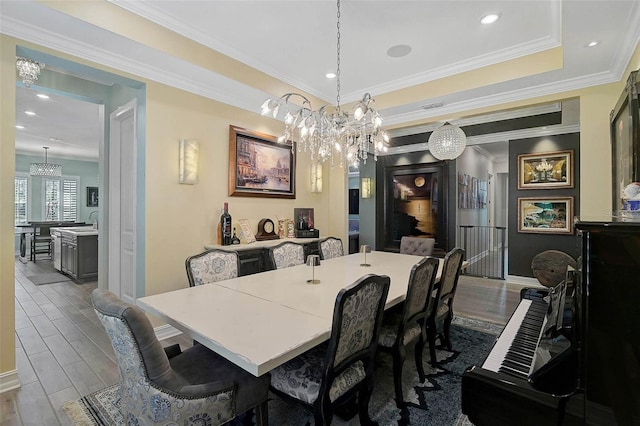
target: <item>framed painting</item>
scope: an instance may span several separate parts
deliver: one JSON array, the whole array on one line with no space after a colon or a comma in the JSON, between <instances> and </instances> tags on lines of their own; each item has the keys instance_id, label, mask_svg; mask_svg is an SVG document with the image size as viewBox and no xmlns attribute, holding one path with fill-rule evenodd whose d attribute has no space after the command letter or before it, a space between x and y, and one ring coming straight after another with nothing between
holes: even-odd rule
<instances>
[{"instance_id":1,"label":"framed painting","mask_svg":"<svg viewBox=\"0 0 640 426\"><path fill-rule=\"evenodd\" d=\"M540 153L522 154L518 156L518 189L542 189L573 188L574 184L573 179L573 150L561 151Z\"/></svg>"},{"instance_id":2,"label":"framed painting","mask_svg":"<svg viewBox=\"0 0 640 426\"><path fill-rule=\"evenodd\" d=\"M99 196L98 187L87 187L86 202L87 207L98 207L99 205Z\"/></svg>"},{"instance_id":3,"label":"framed painting","mask_svg":"<svg viewBox=\"0 0 640 426\"><path fill-rule=\"evenodd\" d=\"M278 143L276 137L236 127L230 125L229 138L229 196L285 198L295 199L295 156L290 142L285 144Z\"/></svg>"},{"instance_id":4,"label":"framed painting","mask_svg":"<svg viewBox=\"0 0 640 426\"><path fill-rule=\"evenodd\" d=\"M518 232L525 233L560 234L573 234L573 209L574 197L525 197L523 198L518 198Z\"/></svg>"}]
</instances>

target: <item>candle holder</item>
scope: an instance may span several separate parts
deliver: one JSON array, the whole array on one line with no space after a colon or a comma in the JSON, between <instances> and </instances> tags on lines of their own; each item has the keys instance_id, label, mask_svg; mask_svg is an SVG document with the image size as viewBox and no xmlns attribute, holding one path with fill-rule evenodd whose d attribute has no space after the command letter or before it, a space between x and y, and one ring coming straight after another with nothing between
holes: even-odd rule
<instances>
[{"instance_id":1,"label":"candle holder","mask_svg":"<svg viewBox=\"0 0 640 426\"><path fill-rule=\"evenodd\" d=\"M312 279L306 281L307 283L314 284L319 284L320 280L315 279L315 268L316 266L320 266L320 256L318 255L309 255L306 261L306 265L312 267Z\"/></svg>"},{"instance_id":2,"label":"candle holder","mask_svg":"<svg viewBox=\"0 0 640 426\"><path fill-rule=\"evenodd\" d=\"M361 263L360 266L365 267L369 267L372 266L368 263L367 262L366 257L367 253L371 253L371 249L369 245L361 245L360 248L360 253L363 253L364 255L364 263Z\"/></svg>"}]
</instances>

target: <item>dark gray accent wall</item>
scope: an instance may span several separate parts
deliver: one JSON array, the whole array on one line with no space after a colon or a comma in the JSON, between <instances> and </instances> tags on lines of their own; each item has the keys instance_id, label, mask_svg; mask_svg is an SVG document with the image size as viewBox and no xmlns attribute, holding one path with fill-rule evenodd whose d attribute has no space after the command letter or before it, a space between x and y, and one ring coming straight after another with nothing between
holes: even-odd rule
<instances>
[{"instance_id":1,"label":"dark gray accent wall","mask_svg":"<svg viewBox=\"0 0 640 426\"><path fill-rule=\"evenodd\" d=\"M570 196L574 198L573 211L573 216L579 216L580 172L580 136L578 132L573 134L559 135L531 138L509 142L509 187L508 248L508 274L517 276L532 277L531 262L534 256L546 250L559 250L565 252L576 259L578 255L577 240L575 230L573 235L518 233L518 197L543 197ZM573 173L574 187L565 189L538 189L518 190L518 155L523 154L559 151L561 150L573 150Z\"/></svg>"}]
</instances>

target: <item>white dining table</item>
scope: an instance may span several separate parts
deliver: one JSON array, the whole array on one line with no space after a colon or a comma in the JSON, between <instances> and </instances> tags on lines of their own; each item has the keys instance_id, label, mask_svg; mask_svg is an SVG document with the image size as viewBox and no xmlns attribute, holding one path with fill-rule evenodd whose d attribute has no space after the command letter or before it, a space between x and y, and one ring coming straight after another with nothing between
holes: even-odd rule
<instances>
[{"instance_id":1,"label":"white dining table","mask_svg":"<svg viewBox=\"0 0 640 426\"><path fill-rule=\"evenodd\" d=\"M303 265L270 271L139 298L136 303L139 307L163 320L252 374L260 376L328 339L331 331L334 305L338 292L366 274L388 275L391 281L386 308L396 305L405 299L411 268L423 257L411 255L374 251L366 255L366 262L372 266L360 266L364 261L364 254L354 254L322 261L320 266L315 266L315 279L321 280L317 285L305 282L312 277L312 267ZM441 258L437 278L439 279L443 263Z\"/></svg>"}]
</instances>

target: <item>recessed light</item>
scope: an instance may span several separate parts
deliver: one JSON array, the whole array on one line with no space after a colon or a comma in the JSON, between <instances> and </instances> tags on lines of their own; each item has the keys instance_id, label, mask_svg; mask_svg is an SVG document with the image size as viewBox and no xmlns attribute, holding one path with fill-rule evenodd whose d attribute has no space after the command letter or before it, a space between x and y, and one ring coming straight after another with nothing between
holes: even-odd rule
<instances>
[{"instance_id":1,"label":"recessed light","mask_svg":"<svg viewBox=\"0 0 640 426\"><path fill-rule=\"evenodd\" d=\"M47 95L42 93L38 94L37 93L37 97L41 99L49 99L51 98Z\"/></svg>"},{"instance_id":2,"label":"recessed light","mask_svg":"<svg viewBox=\"0 0 640 426\"><path fill-rule=\"evenodd\" d=\"M19 130L25 129L25 126L21 125L15 125L16 130L17 129L21 129Z\"/></svg>"},{"instance_id":3,"label":"recessed light","mask_svg":"<svg viewBox=\"0 0 640 426\"><path fill-rule=\"evenodd\" d=\"M600 42L595 40L590 42L589 42L586 47L594 47L598 45L599 43Z\"/></svg>"},{"instance_id":4,"label":"recessed light","mask_svg":"<svg viewBox=\"0 0 640 426\"><path fill-rule=\"evenodd\" d=\"M500 15L498 14L488 14L482 18L480 22L486 25L491 24L497 21L500 17Z\"/></svg>"},{"instance_id":5,"label":"recessed light","mask_svg":"<svg viewBox=\"0 0 640 426\"><path fill-rule=\"evenodd\" d=\"M406 56L410 53L412 49L411 46L407 45L397 45L390 47L387 51L387 55L391 57L402 57Z\"/></svg>"},{"instance_id":6,"label":"recessed light","mask_svg":"<svg viewBox=\"0 0 640 426\"><path fill-rule=\"evenodd\" d=\"M331 79L336 78L336 74L333 72L329 72L327 73L326 74L326 78Z\"/></svg>"},{"instance_id":7,"label":"recessed light","mask_svg":"<svg viewBox=\"0 0 640 426\"><path fill-rule=\"evenodd\" d=\"M24 114L31 116L35 116L36 114L35 112L31 111L27 111L29 110L23 112L26 113Z\"/></svg>"}]
</instances>

